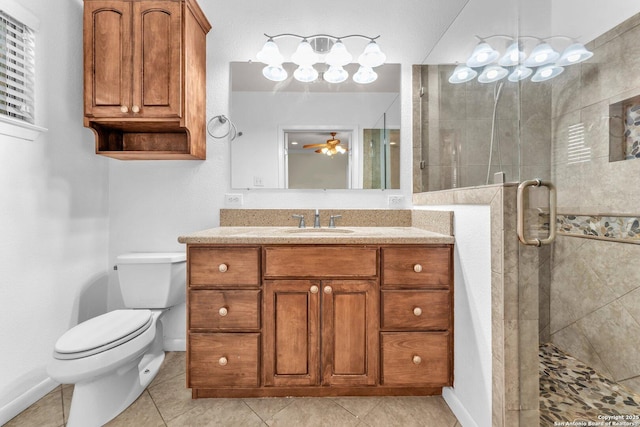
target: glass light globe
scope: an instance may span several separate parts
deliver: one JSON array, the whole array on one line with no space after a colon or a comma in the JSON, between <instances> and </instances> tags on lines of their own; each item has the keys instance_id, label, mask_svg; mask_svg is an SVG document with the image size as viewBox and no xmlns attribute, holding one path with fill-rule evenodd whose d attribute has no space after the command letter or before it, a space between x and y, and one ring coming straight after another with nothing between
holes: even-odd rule
<instances>
[{"instance_id":1,"label":"glass light globe","mask_svg":"<svg viewBox=\"0 0 640 427\"><path fill-rule=\"evenodd\" d=\"M275 65L268 65L263 68L262 72L264 77L270 80L278 82L285 80L288 76L287 71L279 64Z\"/></svg>"},{"instance_id":2,"label":"glass light globe","mask_svg":"<svg viewBox=\"0 0 640 427\"><path fill-rule=\"evenodd\" d=\"M342 66L332 66L322 75L324 80L330 83L340 83L344 81L348 78L348 71L344 70Z\"/></svg>"},{"instance_id":3,"label":"glass light globe","mask_svg":"<svg viewBox=\"0 0 640 427\"><path fill-rule=\"evenodd\" d=\"M314 51L309 42L305 39L301 41L296 50L291 57L292 62L300 66L311 66L318 62L318 55Z\"/></svg>"},{"instance_id":4,"label":"glass light globe","mask_svg":"<svg viewBox=\"0 0 640 427\"><path fill-rule=\"evenodd\" d=\"M358 70L353 77L354 82L362 84L366 84L371 83L376 80L378 76L372 68L364 66L360 66Z\"/></svg>"},{"instance_id":5,"label":"glass light globe","mask_svg":"<svg viewBox=\"0 0 640 427\"><path fill-rule=\"evenodd\" d=\"M372 40L365 48L364 52L359 56L358 60L359 64L366 67L373 68L383 64L386 60L386 56L380 49L376 42Z\"/></svg>"},{"instance_id":6,"label":"glass light globe","mask_svg":"<svg viewBox=\"0 0 640 427\"><path fill-rule=\"evenodd\" d=\"M343 66L349 64L352 60L352 56L347 50L344 44L338 39L334 44L325 59L326 63L331 66Z\"/></svg>"},{"instance_id":7,"label":"glass light globe","mask_svg":"<svg viewBox=\"0 0 640 427\"><path fill-rule=\"evenodd\" d=\"M268 65L275 64L281 64L284 59L279 50L278 46L273 40L269 39L264 45L261 50L257 53L256 58L261 62Z\"/></svg>"},{"instance_id":8,"label":"glass light globe","mask_svg":"<svg viewBox=\"0 0 640 427\"><path fill-rule=\"evenodd\" d=\"M294 78L299 81L306 83L314 81L318 78L318 71L311 66L299 66L294 72Z\"/></svg>"}]
</instances>

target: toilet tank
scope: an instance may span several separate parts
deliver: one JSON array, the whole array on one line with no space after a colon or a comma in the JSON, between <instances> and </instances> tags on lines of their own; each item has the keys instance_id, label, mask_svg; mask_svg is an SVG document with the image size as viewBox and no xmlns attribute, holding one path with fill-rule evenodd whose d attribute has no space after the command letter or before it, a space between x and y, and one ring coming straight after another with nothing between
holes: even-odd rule
<instances>
[{"instance_id":1,"label":"toilet tank","mask_svg":"<svg viewBox=\"0 0 640 427\"><path fill-rule=\"evenodd\" d=\"M171 253L158 253L139 252L119 255L116 262L120 287L126 308L167 308L185 302L186 288L186 254L181 252Z\"/></svg>"}]
</instances>

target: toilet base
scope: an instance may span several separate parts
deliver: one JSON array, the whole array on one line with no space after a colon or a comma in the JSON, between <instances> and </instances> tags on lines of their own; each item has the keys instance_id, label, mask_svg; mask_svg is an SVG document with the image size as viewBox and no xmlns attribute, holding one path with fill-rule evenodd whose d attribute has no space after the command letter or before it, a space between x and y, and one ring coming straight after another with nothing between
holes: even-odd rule
<instances>
[{"instance_id":1,"label":"toilet base","mask_svg":"<svg viewBox=\"0 0 640 427\"><path fill-rule=\"evenodd\" d=\"M117 416L136 400L156 375L165 357L164 352L152 356L148 354L143 357L139 364L122 368L114 374L98 378L93 381L75 384L67 427L78 427L101 426Z\"/></svg>"},{"instance_id":2,"label":"toilet base","mask_svg":"<svg viewBox=\"0 0 640 427\"><path fill-rule=\"evenodd\" d=\"M119 368L114 372L76 383L74 389L67 427L100 427L120 414L137 399L156 376L164 360L165 356L162 343L163 333L162 323L156 318L155 338L146 353Z\"/></svg>"}]
</instances>

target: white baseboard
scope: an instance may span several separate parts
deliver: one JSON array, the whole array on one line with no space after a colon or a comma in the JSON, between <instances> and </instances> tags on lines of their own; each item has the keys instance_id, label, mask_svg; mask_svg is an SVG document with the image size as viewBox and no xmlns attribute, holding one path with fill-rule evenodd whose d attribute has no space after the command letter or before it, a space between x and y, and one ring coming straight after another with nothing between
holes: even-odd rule
<instances>
[{"instance_id":1,"label":"white baseboard","mask_svg":"<svg viewBox=\"0 0 640 427\"><path fill-rule=\"evenodd\" d=\"M455 393L454 389L451 387L444 387L442 391L442 396L447 404L463 427L478 427L478 425L474 419L473 419Z\"/></svg>"},{"instance_id":2,"label":"white baseboard","mask_svg":"<svg viewBox=\"0 0 640 427\"><path fill-rule=\"evenodd\" d=\"M177 351L186 352L186 338L174 338L164 337L164 351Z\"/></svg>"},{"instance_id":3,"label":"white baseboard","mask_svg":"<svg viewBox=\"0 0 640 427\"><path fill-rule=\"evenodd\" d=\"M57 387L60 384L49 378L47 378L42 381L4 406L0 408L0 425L3 425L43 397Z\"/></svg>"}]
</instances>

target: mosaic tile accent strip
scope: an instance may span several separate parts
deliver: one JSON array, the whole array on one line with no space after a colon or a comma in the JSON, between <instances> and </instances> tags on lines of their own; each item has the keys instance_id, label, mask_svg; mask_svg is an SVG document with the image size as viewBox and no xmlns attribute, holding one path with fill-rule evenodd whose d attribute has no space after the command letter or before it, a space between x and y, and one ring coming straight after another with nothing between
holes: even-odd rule
<instances>
[{"instance_id":1,"label":"mosaic tile accent strip","mask_svg":"<svg viewBox=\"0 0 640 427\"><path fill-rule=\"evenodd\" d=\"M640 426L640 396L598 373L578 360L563 352L551 343L540 345L539 351L540 375L540 426L604 426L611 425Z\"/></svg>"},{"instance_id":2,"label":"mosaic tile accent strip","mask_svg":"<svg viewBox=\"0 0 640 427\"><path fill-rule=\"evenodd\" d=\"M557 214L557 229L558 233L572 236L596 238L603 240L613 240L626 242L640 244L640 217L634 216L617 216L585 215Z\"/></svg>"}]
</instances>

